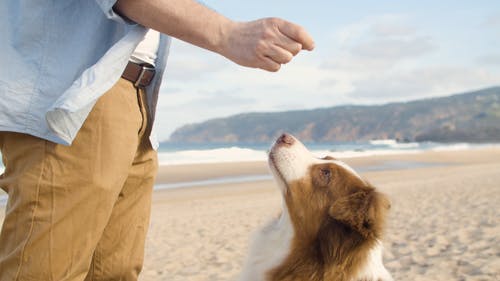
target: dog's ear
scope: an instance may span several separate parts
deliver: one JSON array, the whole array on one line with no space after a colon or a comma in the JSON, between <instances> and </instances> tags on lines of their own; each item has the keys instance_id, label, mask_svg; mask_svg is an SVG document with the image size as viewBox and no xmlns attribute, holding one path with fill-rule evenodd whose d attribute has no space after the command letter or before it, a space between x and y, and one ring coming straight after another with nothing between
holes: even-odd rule
<instances>
[{"instance_id":1,"label":"dog's ear","mask_svg":"<svg viewBox=\"0 0 500 281\"><path fill-rule=\"evenodd\" d=\"M339 221L355 230L365 237L379 237L381 234L387 210L390 208L390 203L386 196L371 189L366 190L360 189L359 191L339 198L333 203L329 210L329 213L332 218Z\"/></svg>"}]
</instances>

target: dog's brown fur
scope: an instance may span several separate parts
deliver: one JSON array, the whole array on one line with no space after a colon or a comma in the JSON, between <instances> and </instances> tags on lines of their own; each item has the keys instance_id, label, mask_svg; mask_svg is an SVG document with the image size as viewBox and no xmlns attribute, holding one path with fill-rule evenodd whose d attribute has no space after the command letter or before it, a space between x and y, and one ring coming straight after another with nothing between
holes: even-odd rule
<instances>
[{"instance_id":1,"label":"dog's brown fur","mask_svg":"<svg viewBox=\"0 0 500 281\"><path fill-rule=\"evenodd\" d=\"M309 177L289 183L284 197L296 235L293 240L291 253L280 266L269 272L268 279L274 281L321 281L325 280L350 281L366 262L367 258L367 253L381 237L386 213L390 206L389 202L384 195L378 192L369 184L338 165L331 163L313 165L309 173Z\"/></svg>"}]
</instances>

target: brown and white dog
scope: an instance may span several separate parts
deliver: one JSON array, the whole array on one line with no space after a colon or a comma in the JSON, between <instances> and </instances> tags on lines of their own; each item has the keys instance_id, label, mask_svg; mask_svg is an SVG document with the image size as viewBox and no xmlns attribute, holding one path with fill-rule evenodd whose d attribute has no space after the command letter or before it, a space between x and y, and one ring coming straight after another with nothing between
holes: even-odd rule
<instances>
[{"instance_id":1,"label":"brown and white dog","mask_svg":"<svg viewBox=\"0 0 500 281\"><path fill-rule=\"evenodd\" d=\"M351 168L344 163L331 157L315 158L304 145L291 135L284 134L276 141L269 154L269 165L274 176L280 187L284 199L283 210L280 217L272 221L257 233L251 246L240 280L245 281L327 281L389 281L393 279L382 263L382 248L381 239L385 216L390 204L384 195L376 191L374 187L364 180Z\"/></svg>"}]
</instances>

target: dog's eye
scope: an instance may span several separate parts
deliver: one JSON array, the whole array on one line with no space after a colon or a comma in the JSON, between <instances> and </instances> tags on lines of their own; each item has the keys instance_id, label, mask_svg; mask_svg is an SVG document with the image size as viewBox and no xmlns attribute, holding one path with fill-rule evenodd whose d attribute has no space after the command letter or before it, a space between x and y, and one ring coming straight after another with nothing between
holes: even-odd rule
<instances>
[{"instance_id":1,"label":"dog's eye","mask_svg":"<svg viewBox=\"0 0 500 281\"><path fill-rule=\"evenodd\" d=\"M329 182L331 178L331 174L332 174L330 169L324 168L322 169L321 170L321 175L323 179L327 182Z\"/></svg>"}]
</instances>

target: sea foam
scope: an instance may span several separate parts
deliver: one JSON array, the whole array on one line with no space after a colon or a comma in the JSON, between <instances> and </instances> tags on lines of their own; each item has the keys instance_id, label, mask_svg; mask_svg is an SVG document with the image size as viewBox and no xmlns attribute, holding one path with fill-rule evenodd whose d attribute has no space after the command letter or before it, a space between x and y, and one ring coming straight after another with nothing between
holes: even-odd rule
<instances>
[{"instance_id":1,"label":"sea foam","mask_svg":"<svg viewBox=\"0 0 500 281\"><path fill-rule=\"evenodd\" d=\"M436 143L419 143L415 142L401 143L391 140L377 142L338 144L327 145L323 144L306 144L313 155L320 158L329 155L338 158L350 158L374 156L387 155L412 154L419 153L425 151L450 151L476 149L484 147L500 147L500 144L481 144L459 143L450 144ZM234 146L223 148L178 150L159 151L159 161L160 165L180 165L185 164L208 163L243 162L256 161L267 161L267 154L268 148L259 147L257 148L250 148Z\"/></svg>"}]
</instances>

